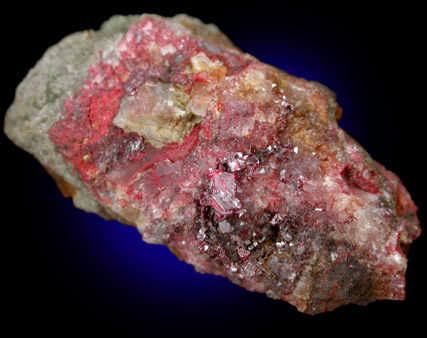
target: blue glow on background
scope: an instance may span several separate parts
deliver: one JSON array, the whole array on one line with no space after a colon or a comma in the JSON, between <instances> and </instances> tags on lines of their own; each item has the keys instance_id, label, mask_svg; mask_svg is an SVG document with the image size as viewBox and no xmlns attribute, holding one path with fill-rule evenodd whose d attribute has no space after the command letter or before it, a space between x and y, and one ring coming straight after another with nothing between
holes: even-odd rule
<instances>
[{"instance_id":1,"label":"blue glow on background","mask_svg":"<svg viewBox=\"0 0 427 338\"><path fill-rule=\"evenodd\" d=\"M87 214L78 210L68 210L63 212L73 216L70 220L74 227L67 235L74 236L72 243L80 257L85 257L83 264L86 273L92 274L94 278L102 278L105 287L119 288L121 293L137 298L140 290L139 296L146 296L149 289L149 295L153 300L161 298L168 299L173 302L186 301L196 302L203 292L204 301L214 301L218 296L229 297L236 287L226 279L212 275L196 273L193 267L181 261L168 250L167 246L148 244L142 241L142 237L134 227L125 226L115 221L107 221L94 214ZM75 260L75 253L71 253L70 260ZM70 204L70 209L75 208Z\"/></svg>"}]
</instances>

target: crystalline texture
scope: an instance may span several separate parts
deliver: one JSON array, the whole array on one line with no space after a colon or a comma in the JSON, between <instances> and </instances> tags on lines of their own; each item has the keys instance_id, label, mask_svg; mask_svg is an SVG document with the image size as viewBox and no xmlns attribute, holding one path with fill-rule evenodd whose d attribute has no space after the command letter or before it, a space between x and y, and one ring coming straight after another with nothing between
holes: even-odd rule
<instances>
[{"instance_id":1,"label":"crystalline texture","mask_svg":"<svg viewBox=\"0 0 427 338\"><path fill-rule=\"evenodd\" d=\"M366 304L379 299L405 299L406 251L420 233L415 205L398 178L375 161L336 124L342 113L333 93L322 85L292 76L241 52L213 25L206 25L182 14L169 19L153 15L114 17L97 32L88 32L71 35L49 50L18 88L16 99L6 115L5 133L17 144L34 155L55 179L65 196L71 196L77 207L136 226L146 242L165 244L181 259L194 266L197 271L221 275L244 287L293 304L301 311L313 314L330 310L348 303Z\"/></svg>"}]
</instances>

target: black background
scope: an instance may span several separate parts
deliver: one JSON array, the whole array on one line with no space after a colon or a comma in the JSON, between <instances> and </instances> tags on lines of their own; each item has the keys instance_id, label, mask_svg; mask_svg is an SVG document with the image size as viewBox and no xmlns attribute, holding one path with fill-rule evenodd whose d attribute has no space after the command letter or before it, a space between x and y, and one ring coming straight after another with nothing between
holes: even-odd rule
<instances>
[{"instance_id":1,"label":"black background","mask_svg":"<svg viewBox=\"0 0 427 338\"><path fill-rule=\"evenodd\" d=\"M282 336L312 332L334 334L367 333L415 333L425 317L424 234L411 246L407 276L407 300L403 302L381 301L364 307L351 305L314 317L299 313L291 305L248 292L225 281L200 279L202 288L180 287L181 280L172 273L157 288L150 280L162 266L163 252L141 243L136 232L122 242L127 246L145 246L148 260L154 260L160 267L142 271L137 280L148 284L127 286L126 278L132 279L132 271L125 276L116 275L106 282L104 261L117 259L116 265L127 264L114 257L96 242L97 232L112 225L102 225L92 229L90 222L102 222L73 208L70 201L62 198L51 179L36 161L1 135L3 183L3 260L2 278L7 286L2 288L2 307L7 313L6 323L17 332L152 336L158 334L197 335ZM322 2L322 6L294 6L282 1L280 5L266 1L242 4L214 2L200 2L196 5L179 2L142 1L117 5L75 1L33 5L13 4L2 12L2 90L1 111L5 112L14 99L14 89L47 48L68 34L90 28L96 29L113 14L155 13L168 16L183 12L217 24L237 46L266 62L275 64L293 74L323 83L336 92L344 113L341 125L366 148L373 157L400 177L420 209L418 214L423 226L425 219L425 165L426 147L424 126L425 100L420 48L425 42L422 32L421 10L416 8L373 7L356 5L345 8L330 6ZM78 252L78 247L93 248L94 258L86 257L88 251ZM224 291L209 296L209 288L217 285ZM92 242L80 236L86 231L93 231ZM183 263L174 273L191 273ZM113 223L113 227L128 232L128 228Z\"/></svg>"}]
</instances>

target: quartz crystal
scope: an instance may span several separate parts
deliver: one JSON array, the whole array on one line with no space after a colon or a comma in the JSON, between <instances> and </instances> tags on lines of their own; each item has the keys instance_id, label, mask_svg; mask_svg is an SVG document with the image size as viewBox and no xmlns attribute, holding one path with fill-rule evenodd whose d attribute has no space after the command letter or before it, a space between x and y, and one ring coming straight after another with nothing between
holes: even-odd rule
<instances>
[{"instance_id":1,"label":"quartz crystal","mask_svg":"<svg viewBox=\"0 0 427 338\"><path fill-rule=\"evenodd\" d=\"M18 87L15 100L5 118L5 132L13 142L36 157L55 180L64 195L72 197L76 207L137 227L146 242L166 245L179 258L192 265L199 272L221 275L249 290L291 303L300 311L313 314L332 310L339 306L352 303L361 304L383 299L402 300L405 296L406 256L410 243L420 235L416 207L398 177L373 160L359 144L336 125L342 112L334 93L321 84L292 76L240 51L215 26L184 15L166 18L155 15L115 16L98 30L72 34L50 48Z\"/></svg>"}]
</instances>

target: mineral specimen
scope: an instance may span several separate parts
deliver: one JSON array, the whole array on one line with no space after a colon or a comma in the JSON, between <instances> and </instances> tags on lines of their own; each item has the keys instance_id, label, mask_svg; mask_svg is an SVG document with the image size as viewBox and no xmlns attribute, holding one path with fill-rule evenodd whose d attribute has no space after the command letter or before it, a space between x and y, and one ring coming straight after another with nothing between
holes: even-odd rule
<instances>
[{"instance_id":1,"label":"mineral specimen","mask_svg":"<svg viewBox=\"0 0 427 338\"><path fill-rule=\"evenodd\" d=\"M405 296L406 253L410 243L420 235L415 205L398 178L375 161L336 124L342 113L333 92L317 83L294 77L241 52L213 25L207 25L186 15L164 18L154 15L112 17L98 32L90 31L73 34L50 48L18 88L15 99L6 116L5 131L12 141L35 156L53 177L65 196L71 196L76 207L136 226L147 242L167 245L172 252L200 272L221 275L251 291L262 292L295 305L299 311L315 314L349 303L366 304L374 300L389 299L402 300Z\"/></svg>"}]
</instances>

